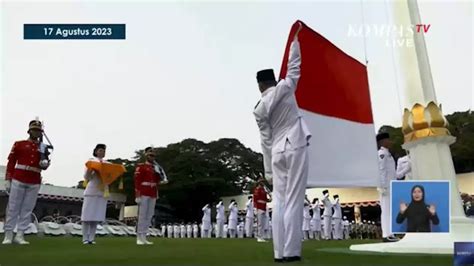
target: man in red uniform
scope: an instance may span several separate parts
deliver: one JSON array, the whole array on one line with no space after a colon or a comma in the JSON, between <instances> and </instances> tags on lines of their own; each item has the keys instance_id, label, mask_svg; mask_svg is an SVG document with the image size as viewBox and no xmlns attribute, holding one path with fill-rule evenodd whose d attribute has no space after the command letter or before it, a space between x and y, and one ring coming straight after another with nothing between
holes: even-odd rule
<instances>
[{"instance_id":1,"label":"man in red uniform","mask_svg":"<svg viewBox=\"0 0 474 266\"><path fill-rule=\"evenodd\" d=\"M145 155L146 159L145 163L139 164L136 168L134 179L135 185L135 193L136 197L135 200L138 205L139 210L138 211L137 236L137 245L150 245L154 243L146 240L146 235L151 224L151 219L154 214L156 201L158 194L157 186L160 181L160 176L157 168L155 164L155 155L152 148L150 147L145 149Z\"/></svg>"},{"instance_id":2,"label":"man in red uniform","mask_svg":"<svg viewBox=\"0 0 474 266\"><path fill-rule=\"evenodd\" d=\"M28 227L31 220L31 214L36 204L37 197L41 182L41 171L46 170L49 166L49 162L40 164L41 155L40 154L40 148L41 144L40 140L43 131L41 121L34 120L29 123L29 128L28 133L30 137L26 140L15 142L9 155L5 178L6 180L6 189L9 193L9 199L7 207L6 221L4 226L5 236L2 244L10 244L13 242L24 245L30 243L24 240L24 232ZM17 225L17 234L13 240L13 230Z\"/></svg>"},{"instance_id":3,"label":"man in red uniform","mask_svg":"<svg viewBox=\"0 0 474 266\"><path fill-rule=\"evenodd\" d=\"M254 205L254 206L257 211L257 241L260 242L266 242L266 241L263 237L264 232L265 228L264 227L266 222L266 218L267 202L271 202L266 191L264 188L264 179L259 179L256 187L253 193Z\"/></svg>"}]
</instances>

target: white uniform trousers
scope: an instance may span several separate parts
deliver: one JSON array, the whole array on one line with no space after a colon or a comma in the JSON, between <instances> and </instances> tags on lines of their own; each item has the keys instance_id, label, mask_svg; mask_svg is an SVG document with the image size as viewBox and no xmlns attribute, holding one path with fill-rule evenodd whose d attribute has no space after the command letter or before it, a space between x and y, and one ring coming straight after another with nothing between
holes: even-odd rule
<instances>
[{"instance_id":1,"label":"white uniform trousers","mask_svg":"<svg viewBox=\"0 0 474 266\"><path fill-rule=\"evenodd\" d=\"M272 162L273 182L273 199L274 203L272 221L273 240L274 250L274 258L301 256L302 240L303 207L308 174L308 154L306 146L296 149L290 149L288 140L284 152L273 154Z\"/></svg>"},{"instance_id":2,"label":"white uniform trousers","mask_svg":"<svg viewBox=\"0 0 474 266\"><path fill-rule=\"evenodd\" d=\"M156 198L151 197L147 196L140 196L140 200L138 213L137 234L142 234L146 235L151 224L151 220L154 214L156 201Z\"/></svg>"},{"instance_id":3,"label":"white uniform trousers","mask_svg":"<svg viewBox=\"0 0 474 266\"><path fill-rule=\"evenodd\" d=\"M245 233L247 238L249 238L253 237L253 233L254 219L253 217L246 217L245 222Z\"/></svg>"},{"instance_id":4,"label":"white uniform trousers","mask_svg":"<svg viewBox=\"0 0 474 266\"><path fill-rule=\"evenodd\" d=\"M242 239L243 237L244 239L244 232L243 228L239 228L241 229L237 229L237 234L238 238Z\"/></svg>"},{"instance_id":5,"label":"white uniform trousers","mask_svg":"<svg viewBox=\"0 0 474 266\"><path fill-rule=\"evenodd\" d=\"M331 216L323 216L324 230L324 239L331 239L331 233L332 229Z\"/></svg>"},{"instance_id":6,"label":"white uniform trousers","mask_svg":"<svg viewBox=\"0 0 474 266\"><path fill-rule=\"evenodd\" d=\"M339 218L333 218L334 224L334 239L343 239L342 230L342 226L341 221L343 221Z\"/></svg>"},{"instance_id":7,"label":"white uniform trousers","mask_svg":"<svg viewBox=\"0 0 474 266\"><path fill-rule=\"evenodd\" d=\"M100 223L97 221L82 221L82 230L83 242L94 242L96 234L97 226Z\"/></svg>"},{"instance_id":8,"label":"white uniform trousers","mask_svg":"<svg viewBox=\"0 0 474 266\"><path fill-rule=\"evenodd\" d=\"M217 219L216 222L216 238L223 238L224 232L223 228L224 224L224 220L222 219Z\"/></svg>"},{"instance_id":9,"label":"white uniform trousers","mask_svg":"<svg viewBox=\"0 0 474 266\"><path fill-rule=\"evenodd\" d=\"M228 231L229 231L227 226L227 229L224 225L223 229L223 233L222 237L225 238L229 237L228 236Z\"/></svg>"},{"instance_id":10,"label":"white uniform trousers","mask_svg":"<svg viewBox=\"0 0 474 266\"><path fill-rule=\"evenodd\" d=\"M29 184L21 182L16 180L12 180L10 192L8 202L6 219L4 227L4 231L13 231L16 225L18 231L24 232L28 227L31 221L31 214L36 204L39 188L40 190L40 184Z\"/></svg>"},{"instance_id":11,"label":"white uniform trousers","mask_svg":"<svg viewBox=\"0 0 474 266\"><path fill-rule=\"evenodd\" d=\"M380 192L379 194L380 198L381 214L382 237L385 238L392 235L392 234L390 226L390 194L387 189L386 195L382 195Z\"/></svg>"},{"instance_id":12,"label":"white uniform trousers","mask_svg":"<svg viewBox=\"0 0 474 266\"><path fill-rule=\"evenodd\" d=\"M201 234L201 238L210 238L212 233L212 226L211 221L207 221L203 220L202 223Z\"/></svg>"},{"instance_id":13,"label":"white uniform trousers","mask_svg":"<svg viewBox=\"0 0 474 266\"><path fill-rule=\"evenodd\" d=\"M263 239L264 237L265 239L264 231L265 233L265 226L267 217L266 216L266 211L264 210L257 209L257 238Z\"/></svg>"},{"instance_id":14,"label":"white uniform trousers","mask_svg":"<svg viewBox=\"0 0 474 266\"><path fill-rule=\"evenodd\" d=\"M309 238L311 238L310 229L310 224L311 218L304 218L303 216L303 224L302 228L303 232L303 239L306 240Z\"/></svg>"},{"instance_id":15,"label":"white uniform trousers","mask_svg":"<svg viewBox=\"0 0 474 266\"><path fill-rule=\"evenodd\" d=\"M237 222L239 222L235 219L230 219L229 222L228 227L229 237L231 238L235 238L236 236Z\"/></svg>"}]
</instances>

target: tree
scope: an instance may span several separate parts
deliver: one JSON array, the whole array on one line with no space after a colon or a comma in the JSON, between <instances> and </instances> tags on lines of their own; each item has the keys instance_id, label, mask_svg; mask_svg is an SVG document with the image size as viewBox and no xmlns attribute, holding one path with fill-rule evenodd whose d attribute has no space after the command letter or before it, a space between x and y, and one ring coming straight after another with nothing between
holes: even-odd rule
<instances>
[{"instance_id":1,"label":"tree","mask_svg":"<svg viewBox=\"0 0 474 266\"><path fill-rule=\"evenodd\" d=\"M175 217L180 220L187 221L197 221L202 215L202 207L208 203L216 203L221 197L240 194L251 186L263 170L262 156L246 147L236 139L221 139L207 144L194 139L186 139L178 143L170 144L166 147L159 147L154 149L157 155L157 161L165 170L169 178L169 184L160 186L157 206L172 210ZM144 161L144 150L138 150L132 160L116 159L110 161L114 163L123 163L128 171L123 175L125 192L128 204L133 204L134 194L133 174L137 164ZM111 185L111 191L117 191L118 181Z\"/></svg>"}]
</instances>

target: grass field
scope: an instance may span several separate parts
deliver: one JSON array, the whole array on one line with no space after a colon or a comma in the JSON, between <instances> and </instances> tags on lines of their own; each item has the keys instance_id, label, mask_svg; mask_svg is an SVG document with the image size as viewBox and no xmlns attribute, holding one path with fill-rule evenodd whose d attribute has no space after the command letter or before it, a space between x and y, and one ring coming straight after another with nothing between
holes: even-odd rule
<instances>
[{"instance_id":1,"label":"grass field","mask_svg":"<svg viewBox=\"0 0 474 266\"><path fill-rule=\"evenodd\" d=\"M80 238L64 237L26 237L32 244L28 246L10 245L0 245L0 266L19 265L161 265L222 265L226 266L239 265L282 265L273 263L272 243L259 243L251 239L174 239L152 238L156 245L150 246L136 246L134 238L126 237L103 237L97 239L97 245L82 245ZM431 265L453 265L452 256L436 255L429 256L408 254L394 255L388 255L360 253L349 251L349 245L359 243L370 243L374 241L351 240L326 242L314 241L307 241L303 243L303 262L287 263L283 265Z\"/></svg>"}]
</instances>

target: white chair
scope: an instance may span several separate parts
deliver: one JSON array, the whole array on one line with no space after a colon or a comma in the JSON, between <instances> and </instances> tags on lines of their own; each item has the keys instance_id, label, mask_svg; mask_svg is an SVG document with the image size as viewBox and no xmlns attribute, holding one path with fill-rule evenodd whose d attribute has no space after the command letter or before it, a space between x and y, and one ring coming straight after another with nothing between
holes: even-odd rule
<instances>
[{"instance_id":1,"label":"white chair","mask_svg":"<svg viewBox=\"0 0 474 266\"><path fill-rule=\"evenodd\" d=\"M136 228L133 226L129 226L123 225L125 226L121 226L124 231L129 235L132 236L136 236Z\"/></svg>"},{"instance_id":2,"label":"white chair","mask_svg":"<svg viewBox=\"0 0 474 266\"><path fill-rule=\"evenodd\" d=\"M96 234L100 236L104 236L109 234L109 233L103 226L99 224L98 226L97 224L97 227Z\"/></svg>"},{"instance_id":3,"label":"white chair","mask_svg":"<svg viewBox=\"0 0 474 266\"><path fill-rule=\"evenodd\" d=\"M67 234L74 236L82 236L82 228L81 224L71 222L64 224L64 228Z\"/></svg>"},{"instance_id":4,"label":"white chair","mask_svg":"<svg viewBox=\"0 0 474 266\"><path fill-rule=\"evenodd\" d=\"M57 223L55 218L51 216L44 216L38 224L38 231L40 235L46 235L55 236L66 235L66 231L64 230L63 226Z\"/></svg>"},{"instance_id":5,"label":"white chair","mask_svg":"<svg viewBox=\"0 0 474 266\"><path fill-rule=\"evenodd\" d=\"M161 230L159 230L156 228L149 228L148 232L148 236L149 235L154 237L161 236Z\"/></svg>"},{"instance_id":6,"label":"white chair","mask_svg":"<svg viewBox=\"0 0 474 266\"><path fill-rule=\"evenodd\" d=\"M55 222L40 222L39 225L39 231L43 233L45 235L58 236L62 235L66 235L66 232L62 225L59 224Z\"/></svg>"},{"instance_id":7,"label":"white chair","mask_svg":"<svg viewBox=\"0 0 474 266\"><path fill-rule=\"evenodd\" d=\"M103 227L111 234L115 236L126 236L127 234L123 229L120 222L116 220L112 220L108 219Z\"/></svg>"}]
</instances>

